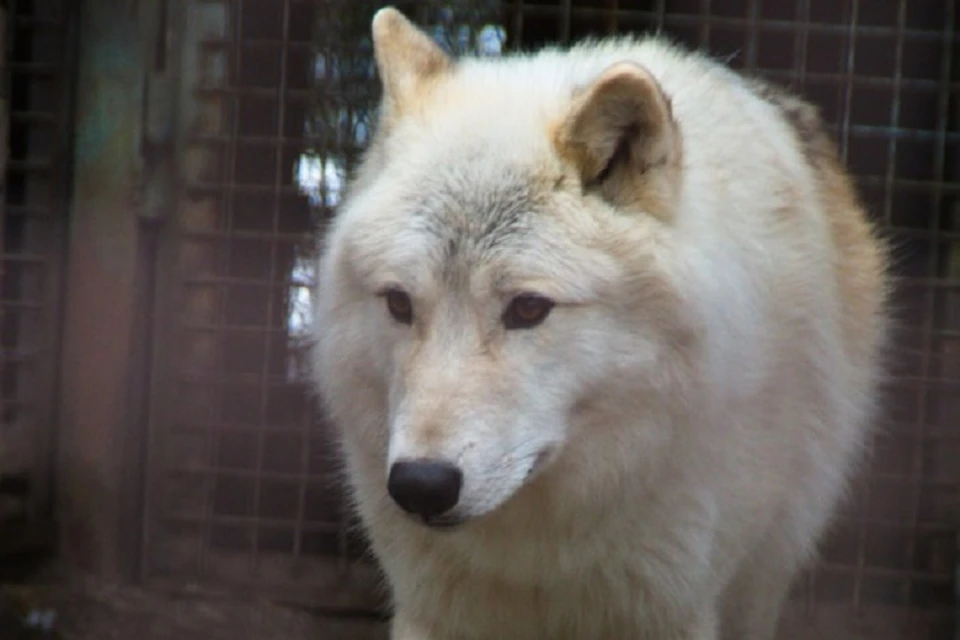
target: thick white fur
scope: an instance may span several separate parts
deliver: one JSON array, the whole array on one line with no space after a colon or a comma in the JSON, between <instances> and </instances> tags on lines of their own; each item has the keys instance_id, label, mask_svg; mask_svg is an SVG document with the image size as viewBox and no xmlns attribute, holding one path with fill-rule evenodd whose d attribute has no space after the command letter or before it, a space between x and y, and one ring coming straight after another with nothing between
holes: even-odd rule
<instances>
[{"instance_id":1,"label":"thick white fur","mask_svg":"<svg viewBox=\"0 0 960 640\"><path fill-rule=\"evenodd\" d=\"M788 584L810 555L837 504L868 431L878 375L877 353L883 333L883 255L837 164L806 153L786 118L748 83L718 64L655 39L609 41L503 59L462 60L393 100L374 145L325 241L318 288L317 383L340 430L352 493L394 597L396 640L577 638L770 640ZM669 101L683 142L678 194L658 216L621 208L581 189L555 148L554 133L576 94L621 60L640 63L656 78ZM403 514L386 492L388 464L400 457L444 457L462 466L465 485L456 513L469 521L453 531L433 531ZM496 201L505 176L527 176L540 208L496 252L470 252L470 216L457 203ZM528 290L551 296L559 303L542 326L507 333L498 318L511 293ZM442 234L461 234L465 248L449 256L412 207L435 191ZM412 328L392 321L378 292L390 284L410 292L417 319ZM455 269L461 278L441 279L440 268ZM531 473L542 451L548 462Z\"/></svg>"}]
</instances>

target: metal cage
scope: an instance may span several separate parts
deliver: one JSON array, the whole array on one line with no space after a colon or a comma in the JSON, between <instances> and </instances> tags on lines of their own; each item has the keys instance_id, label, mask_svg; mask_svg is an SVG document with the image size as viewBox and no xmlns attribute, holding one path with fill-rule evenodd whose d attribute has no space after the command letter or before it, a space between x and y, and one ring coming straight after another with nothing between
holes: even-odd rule
<instances>
[{"instance_id":1,"label":"metal cage","mask_svg":"<svg viewBox=\"0 0 960 640\"><path fill-rule=\"evenodd\" d=\"M0 527L5 532L1 552L13 552L36 544L38 535L46 536L51 519L52 481L54 457L62 278L71 160L72 26L69 3L62 0L12 0L0 8L0 32L3 38L0 60L4 81L0 98L0 167L2 198L0 213Z\"/></svg>"},{"instance_id":2,"label":"metal cage","mask_svg":"<svg viewBox=\"0 0 960 640\"><path fill-rule=\"evenodd\" d=\"M142 568L147 582L262 591L341 609L378 607L376 571L364 555L344 501L329 431L305 380L304 361L316 230L336 203L342 181L365 141L376 92L370 69L369 18L380 3L354 0L184 0L175 27L181 29L181 194L173 215L157 308L161 317L151 422ZM799 586L786 623L797 628L789 637L948 639L951 633L960 512L960 239L957 109L956 1L762 0L569 0L451 1L396 2L454 47L499 46L528 49L593 35L662 29L681 41L794 88L821 106L872 212L896 246L898 276L896 349L885 420L869 468L823 549L821 564ZM12 357L4 342L4 367Z\"/></svg>"}]
</instances>

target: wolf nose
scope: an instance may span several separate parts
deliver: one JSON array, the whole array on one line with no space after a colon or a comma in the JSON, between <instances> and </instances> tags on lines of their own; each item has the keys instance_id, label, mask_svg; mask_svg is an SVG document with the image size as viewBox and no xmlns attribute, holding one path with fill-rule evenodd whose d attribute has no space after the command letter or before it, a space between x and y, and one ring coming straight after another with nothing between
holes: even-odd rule
<instances>
[{"instance_id":1,"label":"wolf nose","mask_svg":"<svg viewBox=\"0 0 960 640\"><path fill-rule=\"evenodd\" d=\"M452 509L458 503L463 477L462 471L455 465L446 461L429 459L398 460L391 467L387 483L388 493L401 508L408 512L426 519L440 515Z\"/></svg>"}]
</instances>

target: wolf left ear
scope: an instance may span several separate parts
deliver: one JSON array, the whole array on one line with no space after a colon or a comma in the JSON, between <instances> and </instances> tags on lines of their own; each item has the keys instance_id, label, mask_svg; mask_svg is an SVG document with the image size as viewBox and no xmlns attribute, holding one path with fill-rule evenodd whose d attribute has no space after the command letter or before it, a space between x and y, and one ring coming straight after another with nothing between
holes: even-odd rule
<instances>
[{"instance_id":1,"label":"wolf left ear","mask_svg":"<svg viewBox=\"0 0 960 640\"><path fill-rule=\"evenodd\" d=\"M598 189L609 200L620 206L638 205L656 215L669 207L668 198L674 193L679 180L680 133L673 118L669 100L654 77L643 66L630 62L621 62L610 67L577 97L557 132L556 145L560 154L576 168L585 189Z\"/></svg>"},{"instance_id":2,"label":"wolf left ear","mask_svg":"<svg viewBox=\"0 0 960 640\"><path fill-rule=\"evenodd\" d=\"M448 55L425 33L408 20L401 12L392 7L384 7L375 13L371 26L375 58L383 86L386 111L393 117L414 104L418 95L429 83L445 73L451 68L452 62Z\"/></svg>"}]
</instances>

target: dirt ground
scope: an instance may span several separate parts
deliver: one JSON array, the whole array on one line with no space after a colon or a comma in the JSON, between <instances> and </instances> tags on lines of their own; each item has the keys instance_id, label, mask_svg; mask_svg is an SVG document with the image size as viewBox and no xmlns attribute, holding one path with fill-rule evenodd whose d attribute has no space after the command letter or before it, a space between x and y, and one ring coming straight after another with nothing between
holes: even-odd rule
<instances>
[{"instance_id":1,"label":"dirt ground","mask_svg":"<svg viewBox=\"0 0 960 640\"><path fill-rule=\"evenodd\" d=\"M4 640L335 640L386 640L386 625L364 620L339 620L262 602L241 601L175 596L112 584L87 577L30 587L0 585L0 637ZM45 632L25 628L21 622L30 610L54 611L56 615L52 632Z\"/></svg>"},{"instance_id":2,"label":"dirt ground","mask_svg":"<svg viewBox=\"0 0 960 640\"><path fill-rule=\"evenodd\" d=\"M73 575L69 578L47 579L29 586L0 583L0 640L387 640L386 625L374 621L330 618L266 602L168 594L120 585L89 577ZM818 604L812 614L797 601L786 609L779 637L785 640L898 640L951 637L949 616L925 616L906 609L886 607L864 607L855 614L847 604ZM46 633L25 628L23 621L31 611L53 611L56 615L52 632Z\"/></svg>"}]
</instances>

